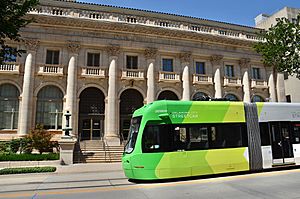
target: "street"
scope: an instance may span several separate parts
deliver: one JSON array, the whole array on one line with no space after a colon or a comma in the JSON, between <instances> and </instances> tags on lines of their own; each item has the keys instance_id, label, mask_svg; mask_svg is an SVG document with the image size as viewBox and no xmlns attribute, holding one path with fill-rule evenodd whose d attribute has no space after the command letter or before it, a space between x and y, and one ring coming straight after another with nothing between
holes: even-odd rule
<instances>
[{"instance_id":1,"label":"street","mask_svg":"<svg viewBox=\"0 0 300 199\"><path fill-rule=\"evenodd\" d=\"M73 173L64 173L32 174L11 175L1 176L0 189L0 198L30 198L34 199L41 198L65 199L72 198L87 198L91 199L102 198L142 199L175 198L273 198L300 198L300 191L299 187L300 181L300 169L288 170L239 175L218 177L202 178L186 180L180 180L165 182L139 183L129 182L121 170L103 171L96 171Z\"/></svg>"}]
</instances>

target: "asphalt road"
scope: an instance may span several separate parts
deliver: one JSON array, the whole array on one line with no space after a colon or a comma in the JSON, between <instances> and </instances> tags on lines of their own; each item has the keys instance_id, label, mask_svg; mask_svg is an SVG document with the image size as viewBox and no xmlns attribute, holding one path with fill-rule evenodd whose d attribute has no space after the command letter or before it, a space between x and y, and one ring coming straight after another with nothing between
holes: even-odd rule
<instances>
[{"instance_id":1,"label":"asphalt road","mask_svg":"<svg viewBox=\"0 0 300 199\"><path fill-rule=\"evenodd\" d=\"M93 199L100 198L119 199L179 199L183 198L187 199L202 198L208 199L215 198L270 198L274 199L281 198L287 199L294 198L300 198L300 169L277 171L270 172L219 177L182 180L167 182L141 183L134 183L127 180L121 171L105 172L97 172L75 173L60 174L56 173L48 174L38 174L14 175L0 176L0 198L6 198L53 199L86 199L84 198Z\"/></svg>"}]
</instances>

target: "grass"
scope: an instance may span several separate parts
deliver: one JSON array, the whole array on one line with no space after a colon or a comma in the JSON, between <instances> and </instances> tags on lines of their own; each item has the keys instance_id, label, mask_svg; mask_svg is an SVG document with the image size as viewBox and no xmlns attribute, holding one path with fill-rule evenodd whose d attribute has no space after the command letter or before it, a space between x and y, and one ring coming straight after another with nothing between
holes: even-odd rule
<instances>
[{"instance_id":1,"label":"grass","mask_svg":"<svg viewBox=\"0 0 300 199\"><path fill-rule=\"evenodd\" d=\"M21 168L5 168L0 170L0 175L15 174L32 173L37 173L50 172L54 172L56 171L56 167L23 167Z\"/></svg>"},{"instance_id":2,"label":"grass","mask_svg":"<svg viewBox=\"0 0 300 199\"><path fill-rule=\"evenodd\" d=\"M58 160L59 158L59 154L57 153L39 154L15 154L11 153L13 154L0 154L0 161L36 161L53 160Z\"/></svg>"}]
</instances>

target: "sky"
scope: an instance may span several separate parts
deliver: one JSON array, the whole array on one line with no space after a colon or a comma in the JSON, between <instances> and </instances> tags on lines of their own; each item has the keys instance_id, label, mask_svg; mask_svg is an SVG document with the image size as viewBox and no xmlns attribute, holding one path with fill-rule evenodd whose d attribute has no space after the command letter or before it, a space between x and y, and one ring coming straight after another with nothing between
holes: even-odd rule
<instances>
[{"instance_id":1,"label":"sky","mask_svg":"<svg viewBox=\"0 0 300 199\"><path fill-rule=\"evenodd\" d=\"M201 18L212 20L237 24L242 25L251 26L255 26L254 18L258 15L262 13L271 15L286 6L296 8L300 8L300 0L76 0L79 2L83 2L100 4L109 5L132 8L155 11L176 14Z\"/></svg>"}]
</instances>

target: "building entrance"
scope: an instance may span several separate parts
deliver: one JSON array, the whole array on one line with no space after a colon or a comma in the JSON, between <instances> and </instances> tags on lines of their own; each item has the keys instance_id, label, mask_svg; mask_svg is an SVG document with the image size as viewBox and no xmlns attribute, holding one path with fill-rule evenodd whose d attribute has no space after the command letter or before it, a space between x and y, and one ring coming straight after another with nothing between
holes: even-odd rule
<instances>
[{"instance_id":1,"label":"building entrance","mask_svg":"<svg viewBox=\"0 0 300 199\"><path fill-rule=\"evenodd\" d=\"M144 102L143 97L140 93L140 92L134 89L127 89L121 94L120 101L120 136L121 142L123 142L127 140L128 135L130 127L130 123L133 112L144 105L143 100Z\"/></svg>"},{"instance_id":2,"label":"building entrance","mask_svg":"<svg viewBox=\"0 0 300 199\"><path fill-rule=\"evenodd\" d=\"M96 88L93 87L85 89L80 95L79 110L79 122L78 120L79 128L79 140L98 140L103 139L104 133L104 95L101 90L100 90Z\"/></svg>"}]
</instances>

